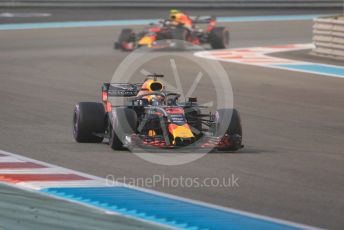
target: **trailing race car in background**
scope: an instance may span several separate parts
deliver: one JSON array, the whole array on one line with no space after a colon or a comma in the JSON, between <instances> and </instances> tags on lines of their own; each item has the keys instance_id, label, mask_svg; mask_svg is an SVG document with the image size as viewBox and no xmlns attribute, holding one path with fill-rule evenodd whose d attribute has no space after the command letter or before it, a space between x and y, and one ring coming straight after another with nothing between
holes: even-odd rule
<instances>
[{"instance_id":1,"label":"trailing race car in background","mask_svg":"<svg viewBox=\"0 0 344 230\"><path fill-rule=\"evenodd\" d=\"M190 146L198 148L206 148L235 151L243 147L242 142L242 128L239 114L236 109L219 109L213 114L202 114L201 111L204 107L197 105L197 98L191 98L186 102L178 102L180 95L176 93L166 91L164 87L158 78L164 76L155 74L147 77L143 84L117 83L104 83L102 87L102 103L92 102L80 102L75 107L73 118L73 133L74 137L77 142L85 143L89 142L98 143L102 142L104 138L109 138L109 144L114 150L118 150L124 147L129 148L137 146L144 147L174 148L181 147ZM115 99L119 97L126 100L128 104L120 105L112 105L111 98Z\"/></svg>"},{"instance_id":2,"label":"trailing race car in background","mask_svg":"<svg viewBox=\"0 0 344 230\"><path fill-rule=\"evenodd\" d=\"M214 49L223 49L228 47L229 43L229 31L224 27L217 27L216 18L209 16L200 16L198 17L189 17L192 21L192 28L188 28L182 25L175 25L169 20L160 21L159 24L150 24L146 29L141 32L134 32L132 29L126 28L122 30L117 41L114 45L114 49L120 49L124 51L131 51L138 47L145 46L151 48L168 48L172 47L179 48L186 48L184 43L176 44L176 40L181 40L196 45L209 44ZM202 28L202 24L207 26Z\"/></svg>"}]
</instances>

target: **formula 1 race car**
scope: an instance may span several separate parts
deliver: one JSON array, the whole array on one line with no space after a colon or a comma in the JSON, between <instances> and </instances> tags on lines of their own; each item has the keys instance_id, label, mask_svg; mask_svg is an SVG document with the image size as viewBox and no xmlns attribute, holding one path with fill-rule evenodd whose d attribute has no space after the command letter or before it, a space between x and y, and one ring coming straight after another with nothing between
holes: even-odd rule
<instances>
[{"instance_id":1,"label":"formula 1 race car","mask_svg":"<svg viewBox=\"0 0 344 230\"><path fill-rule=\"evenodd\" d=\"M186 48L184 43L175 44L177 40L181 40L195 45L210 44L213 49L223 49L228 47L229 43L229 31L224 27L216 27L216 18L209 16L200 16L196 17L189 17L192 22L192 27L188 28L182 25L174 25L169 19L161 21L157 24L151 24L144 30L138 33L128 28L123 28L117 41L114 45L114 49L120 49L124 51L131 51L138 47L145 46L151 48ZM205 29L201 27L202 24L207 25Z\"/></svg>"},{"instance_id":2,"label":"formula 1 race car","mask_svg":"<svg viewBox=\"0 0 344 230\"><path fill-rule=\"evenodd\" d=\"M123 149L123 147L130 149L135 146L144 147L175 148L189 146L197 148L206 148L235 151L243 147L242 142L242 128L239 114L236 109L219 109L213 114L202 114L201 110L206 107L199 106L196 98L190 98L185 102L178 102L180 95L173 92L168 92L159 80L157 79L164 76L155 74L147 77L143 84L119 83L104 83L102 87L102 103L94 102L80 102L75 107L73 118L73 134L75 141L83 143L98 143L102 142L104 138L108 138L110 147L115 150ZM127 105L113 105L110 101L119 97L126 100Z\"/></svg>"}]
</instances>

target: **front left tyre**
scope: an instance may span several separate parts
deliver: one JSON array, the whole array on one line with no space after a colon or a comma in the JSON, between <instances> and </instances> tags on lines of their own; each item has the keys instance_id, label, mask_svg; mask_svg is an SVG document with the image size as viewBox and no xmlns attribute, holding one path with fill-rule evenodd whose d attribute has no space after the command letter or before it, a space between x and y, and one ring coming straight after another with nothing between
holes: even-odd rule
<instances>
[{"instance_id":1,"label":"front left tyre","mask_svg":"<svg viewBox=\"0 0 344 230\"><path fill-rule=\"evenodd\" d=\"M105 131L105 111L104 107L102 103L92 102L81 102L76 104L74 109L73 120L73 134L74 138L77 142L84 143L99 143L103 141L104 137L102 136Z\"/></svg>"},{"instance_id":2,"label":"front left tyre","mask_svg":"<svg viewBox=\"0 0 344 230\"><path fill-rule=\"evenodd\" d=\"M113 109L112 116L112 124L110 125L109 138L109 143L110 147L114 150L119 150L123 149L123 140L125 139L126 135L130 135L135 132L136 128L137 128L138 120L136 112L132 109L127 108L123 107L118 107Z\"/></svg>"},{"instance_id":3,"label":"front left tyre","mask_svg":"<svg viewBox=\"0 0 344 230\"><path fill-rule=\"evenodd\" d=\"M133 36L133 30L128 28L123 28L125 29L122 29L117 42L115 42L114 47L116 49L122 49L124 51L128 51L127 49L123 47L123 43L134 42L135 40L135 36Z\"/></svg>"}]
</instances>

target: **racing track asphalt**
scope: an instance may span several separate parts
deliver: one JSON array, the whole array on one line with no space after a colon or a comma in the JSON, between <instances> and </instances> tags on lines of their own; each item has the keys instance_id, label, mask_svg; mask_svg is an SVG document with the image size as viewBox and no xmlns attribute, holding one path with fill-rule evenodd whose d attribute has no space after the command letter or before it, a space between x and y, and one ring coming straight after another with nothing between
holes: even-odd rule
<instances>
[{"instance_id":1,"label":"racing track asphalt","mask_svg":"<svg viewBox=\"0 0 344 230\"><path fill-rule=\"evenodd\" d=\"M153 189L165 192L247 211L325 228L342 229L344 225L342 215L344 204L344 159L343 155L344 139L344 79L227 63L223 63L224 68L228 71L234 91L235 106L240 110L243 124L245 148L237 153L213 153L187 165L175 166L162 166L149 163L126 151L112 151L107 144L78 144L73 141L71 130L73 105L80 101L95 101L99 100L101 82L110 80L115 68L128 53L112 50L113 41L118 35L120 28L106 27L92 28L53 29L35 30L1 31L0 42L0 75L1 79L0 96L0 143L1 149L76 170L104 177L109 174L130 177L150 177L155 174L171 177L226 177L233 174L239 177L239 188L204 187L200 188L164 188L160 186ZM288 22L230 23L232 47L245 47L261 45L310 42L312 34L312 21L292 21ZM177 68L188 68L182 65Z\"/></svg>"}]
</instances>

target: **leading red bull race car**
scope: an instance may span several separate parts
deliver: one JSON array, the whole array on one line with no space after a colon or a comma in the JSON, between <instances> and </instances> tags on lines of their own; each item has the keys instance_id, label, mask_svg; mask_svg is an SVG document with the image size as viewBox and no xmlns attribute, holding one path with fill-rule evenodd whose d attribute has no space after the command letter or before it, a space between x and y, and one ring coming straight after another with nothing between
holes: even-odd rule
<instances>
[{"instance_id":1,"label":"leading red bull race car","mask_svg":"<svg viewBox=\"0 0 344 230\"><path fill-rule=\"evenodd\" d=\"M238 111L230 108L217 110L214 114L205 114L200 111L205 107L198 105L196 98L190 98L185 102L179 102L178 99L181 96L177 93L167 91L158 78L164 76L155 74L147 77L143 84L119 83L104 83L102 87L102 102L80 102L75 107L73 117L73 136L76 141L82 143L98 143L102 142L104 138L108 138L110 147L115 150L126 148L143 147L176 148L180 147L205 148L234 151L243 147L242 142L242 130L240 118ZM112 101L118 97L126 99L127 104L121 105L115 105Z\"/></svg>"},{"instance_id":2,"label":"leading red bull race car","mask_svg":"<svg viewBox=\"0 0 344 230\"><path fill-rule=\"evenodd\" d=\"M176 42L177 41L184 41L196 45L209 44L214 49L223 49L228 47L229 43L229 31L224 27L218 27L217 24L216 17L208 16L200 16L190 17L184 13L178 10L171 10L169 19L163 20L157 24L151 23L146 29L141 32L136 32L129 28L126 28L122 30L118 39L114 46L115 49L120 49L124 51L131 51L139 47L160 48L186 48L186 43ZM200 26L202 25L206 25L205 27Z\"/></svg>"}]
</instances>

